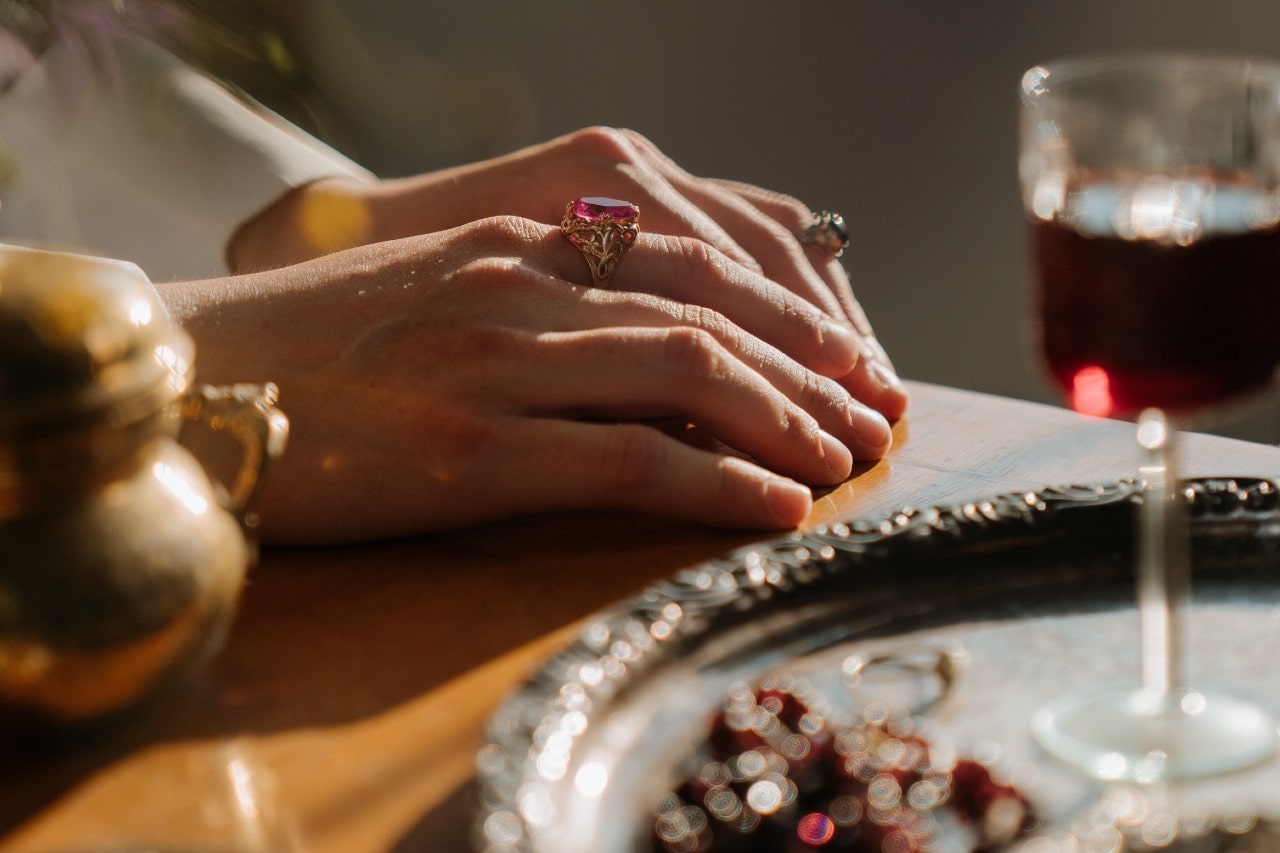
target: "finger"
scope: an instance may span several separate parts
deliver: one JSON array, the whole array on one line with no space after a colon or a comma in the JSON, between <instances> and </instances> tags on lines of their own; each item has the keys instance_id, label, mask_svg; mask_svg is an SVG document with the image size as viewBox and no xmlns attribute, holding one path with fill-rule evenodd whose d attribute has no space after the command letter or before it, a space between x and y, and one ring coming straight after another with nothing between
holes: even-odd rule
<instances>
[{"instance_id":1,"label":"finger","mask_svg":"<svg viewBox=\"0 0 1280 853\"><path fill-rule=\"evenodd\" d=\"M836 293L841 279L828 280L814 265L826 269L831 258L824 253L810 254L795 236L800 232L767 213L730 185L693 176L664 154L643 136L629 132L633 143L649 157L655 168L677 191L722 226L728 235L757 261L763 274L813 303L833 317L847 317L847 311ZM847 281L843 281L844 289L848 289Z\"/></svg>"},{"instance_id":2,"label":"finger","mask_svg":"<svg viewBox=\"0 0 1280 853\"><path fill-rule=\"evenodd\" d=\"M739 267L701 241L641 233L629 253L621 260L606 292L585 285L591 280L588 265L577 249L555 228L517 217L495 217L453 231L463 249L478 258L458 271L456 281L475 281L486 297L469 301L474 321L483 321L495 308L494 292L499 282L507 282L501 300L510 308L523 297L525 307L506 320L525 323L525 329L576 330L601 324L587 313L602 301L600 293L646 293L670 301L666 322L706 328L719 332L726 322L774 346L791 359L821 375L838 379L854 396L890 418L897 418L905 408L907 396L896 376L859 361L878 352L853 331L774 282ZM563 288L564 282L582 282L580 288ZM566 304L580 302L576 314ZM633 321L614 319L621 326Z\"/></svg>"},{"instance_id":3,"label":"finger","mask_svg":"<svg viewBox=\"0 0 1280 853\"><path fill-rule=\"evenodd\" d=\"M551 147L539 149L529 153L539 186L530 197L552 196L558 188L568 185L591 188L591 194L624 199L640 207L642 228L652 233L697 238L710 244L735 262L758 271L760 267L751 254L741 247L717 220L684 197L655 165L652 157L634 142L629 133L603 128L594 128L567 136Z\"/></svg>"},{"instance_id":4,"label":"finger","mask_svg":"<svg viewBox=\"0 0 1280 853\"><path fill-rule=\"evenodd\" d=\"M773 471L814 484L840 483L851 474L852 454L841 440L822 429L815 418L707 333L686 327L663 328L597 329L581 332L539 336L536 356L522 365L519 387L509 392L532 414L635 420L677 416L696 425Z\"/></svg>"},{"instance_id":5,"label":"finger","mask_svg":"<svg viewBox=\"0 0 1280 853\"><path fill-rule=\"evenodd\" d=\"M797 237L810 222L813 213L795 198L739 182L696 178L678 165L642 135L631 131L621 131L638 162L651 171L681 196L752 257L756 263L746 267L776 281L832 316L846 319L864 340L860 348L861 364L840 373L844 385L859 399L869 403L891 420L899 419L906 409L910 398L883 347L878 342L863 309L855 298L843 265L830 253L816 246L802 245ZM720 248L724 243L717 237L711 244ZM674 235L698 234L675 229ZM741 262L738 252L731 251L730 257ZM648 230L665 234L661 228Z\"/></svg>"},{"instance_id":6,"label":"finger","mask_svg":"<svg viewBox=\"0 0 1280 853\"><path fill-rule=\"evenodd\" d=\"M640 208L642 228L651 233L699 239L714 247L726 257L746 269L758 273L763 269L760 260L748 249L742 246L720 217L694 203L662 175L646 166L636 165L626 170L636 176L636 186L627 192L640 197L640 201L630 198Z\"/></svg>"},{"instance_id":7,"label":"finger","mask_svg":"<svg viewBox=\"0 0 1280 853\"><path fill-rule=\"evenodd\" d=\"M716 312L747 332L771 344L801 364L821 375L838 379L855 398L871 406L893 421L902 416L910 397L875 338L864 337L776 283L715 256L713 249L700 242L642 234L635 247L619 265L610 286L611 291L631 290L660 296L686 306L696 306ZM704 327L714 319L701 310L685 310L683 322Z\"/></svg>"},{"instance_id":8,"label":"finger","mask_svg":"<svg viewBox=\"0 0 1280 853\"><path fill-rule=\"evenodd\" d=\"M909 391L887 360L882 361L870 355L860 360L858 367L838 381L854 397L879 412L890 422L896 422L906 413L910 399ZM878 349L878 345L873 338L870 343Z\"/></svg>"},{"instance_id":9,"label":"finger","mask_svg":"<svg viewBox=\"0 0 1280 853\"><path fill-rule=\"evenodd\" d=\"M743 329L771 343L818 372L830 376L843 376L854 368L864 348L861 337L801 297L765 277L729 261L706 242L642 233L628 255L620 262L610 284L610 290L646 293L719 312ZM571 263L565 272L578 275Z\"/></svg>"},{"instance_id":10,"label":"finger","mask_svg":"<svg viewBox=\"0 0 1280 853\"><path fill-rule=\"evenodd\" d=\"M513 448L501 477L514 485L509 491L523 504L512 511L613 506L723 526L757 529L793 528L804 520L812 505L812 494L802 485L776 475L751 462L691 447L650 427L637 424L593 424L550 419L531 419L512 432Z\"/></svg>"},{"instance_id":11,"label":"finger","mask_svg":"<svg viewBox=\"0 0 1280 853\"><path fill-rule=\"evenodd\" d=\"M672 394L671 381L649 364L662 358L655 351L664 335L697 331L710 336L730 355L818 422L819 427L839 440L857 460L881 459L889 449L893 433L884 415L858 401L837 381L815 374L775 348L730 324L724 317L708 310L690 314L688 306L640 295L593 292L577 305L579 332L538 336L539 352L525 361L536 364L540 382L525 374L520 385L523 406L534 406L538 400L556 399L564 411L591 399L594 414L622 416L669 414L669 407L662 412L640 407L644 395ZM707 395L696 402L717 407L717 412L740 418L740 413L723 409L727 404ZM622 397L623 381L630 397ZM625 411L616 407L624 403L632 407Z\"/></svg>"},{"instance_id":12,"label":"finger","mask_svg":"<svg viewBox=\"0 0 1280 853\"><path fill-rule=\"evenodd\" d=\"M806 245L805 250L822 272L843 306L843 314L863 336L865 345L862 355L864 374L849 377L847 384L861 399L881 401L874 405L894 420L905 411L908 395L895 370L891 359L879 342L865 313L854 295L843 264L821 247ZM727 181L716 181L755 206L797 235L809 224L812 214L806 207L794 198L750 185Z\"/></svg>"},{"instance_id":13,"label":"finger","mask_svg":"<svg viewBox=\"0 0 1280 853\"><path fill-rule=\"evenodd\" d=\"M617 266L607 292L651 294L688 307L689 320L696 325L705 308L724 316L736 326L769 343L808 368L824 376L841 377L853 370L866 347L857 333L782 286L733 263L707 243L697 240L642 233ZM602 300L590 296L591 270L579 251L557 230L528 220L497 218L487 230L478 224L457 232L477 258L461 272L478 280L495 281L518 275L529 281L524 287L530 303L545 299L554 277L585 286L565 296L595 305ZM543 307L529 305L539 323L554 322ZM583 328L586 320L578 314L575 326L560 328ZM477 311L490 311L487 299L477 305ZM527 261L514 260L523 253Z\"/></svg>"},{"instance_id":14,"label":"finger","mask_svg":"<svg viewBox=\"0 0 1280 853\"><path fill-rule=\"evenodd\" d=\"M775 221L799 243L799 236L812 221L813 211L795 198L744 183L715 179L716 184L755 208L762 214ZM845 268L839 259L821 247L804 244L803 250L841 304L844 316L865 335L873 337L872 327L852 291Z\"/></svg>"}]
</instances>

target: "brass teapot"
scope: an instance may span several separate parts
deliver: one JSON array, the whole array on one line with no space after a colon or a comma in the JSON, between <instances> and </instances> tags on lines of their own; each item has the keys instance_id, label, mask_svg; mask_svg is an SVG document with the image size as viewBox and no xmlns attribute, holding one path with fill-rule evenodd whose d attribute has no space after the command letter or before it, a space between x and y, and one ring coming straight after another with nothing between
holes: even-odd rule
<instances>
[{"instance_id":1,"label":"brass teapot","mask_svg":"<svg viewBox=\"0 0 1280 853\"><path fill-rule=\"evenodd\" d=\"M253 552L250 510L264 467L283 451L289 424L276 407L274 386L193 387L194 346L188 335L173 324L146 277L132 264L66 254L0 246L0 720L61 722L93 719L130 706L160 684L210 658L226 636ZM243 447L243 461L229 488L213 485L200 464L177 440L182 424L193 420L236 437Z\"/></svg>"}]
</instances>

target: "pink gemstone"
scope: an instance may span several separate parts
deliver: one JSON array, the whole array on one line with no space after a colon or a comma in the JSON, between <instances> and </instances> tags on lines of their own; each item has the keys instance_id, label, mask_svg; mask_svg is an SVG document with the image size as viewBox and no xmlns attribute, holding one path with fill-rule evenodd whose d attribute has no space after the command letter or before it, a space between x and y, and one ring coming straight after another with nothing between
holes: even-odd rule
<instances>
[{"instance_id":1,"label":"pink gemstone","mask_svg":"<svg viewBox=\"0 0 1280 853\"><path fill-rule=\"evenodd\" d=\"M638 215L638 207L630 202L604 197L584 197L576 200L573 206L573 212L574 216L588 222L597 222L607 216L616 221L633 218Z\"/></svg>"}]
</instances>

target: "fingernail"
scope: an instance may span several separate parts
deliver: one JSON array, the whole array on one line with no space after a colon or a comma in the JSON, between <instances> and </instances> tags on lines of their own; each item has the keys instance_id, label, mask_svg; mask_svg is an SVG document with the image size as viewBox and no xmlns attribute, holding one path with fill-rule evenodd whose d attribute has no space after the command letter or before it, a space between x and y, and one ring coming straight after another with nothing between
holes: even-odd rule
<instances>
[{"instance_id":1,"label":"fingernail","mask_svg":"<svg viewBox=\"0 0 1280 853\"><path fill-rule=\"evenodd\" d=\"M870 374L873 380L884 390L901 394L905 394L905 388L896 373L886 364L880 361L873 361L870 366Z\"/></svg>"},{"instance_id":2,"label":"fingernail","mask_svg":"<svg viewBox=\"0 0 1280 853\"><path fill-rule=\"evenodd\" d=\"M837 481L843 481L851 474L853 461L852 453L842 442L828 433L820 430L819 434L823 458L828 468Z\"/></svg>"},{"instance_id":3,"label":"fingernail","mask_svg":"<svg viewBox=\"0 0 1280 853\"><path fill-rule=\"evenodd\" d=\"M882 363L892 371L892 362L884 348L874 336L870 336L865 339L864 344L866 352L870 359Z\"/></svg>"},{"instance_id":4,"label":"fingernail","mask_svg":"<svg viewBox=\"0 0 1280 853\"><path fill-rule=\"evenodd\" d=\"M855 366L860 356L860 342L858 336L850 329L840 324L827 320L823 320L821 326L823 354L834 366L846 372Z\"/></svg>"},{"instance_id":5,"label":"fingernail","mask_svg":"<svg viewBox=\"0 0 1280 853\"><path fill-rule=\"evenodd\" d=\"M795 527L805 520L812 507L812 495L808 488L789 480L773 479L765 482L765 497L768 508L781 527Z\"/></svg>"},{"instance_id":6,"label":"fingernail","mask_svg":"<svg viewBox=\"0 0 1280 853\"><path fill-rule=\"evenodd\" d=\"M892 429L886 418L876 410L865 407L854 407L851 418L853 430L858 439L867 447L872 450L879 451L885 450L892 444Z\"/></svg>"}]
</instances>

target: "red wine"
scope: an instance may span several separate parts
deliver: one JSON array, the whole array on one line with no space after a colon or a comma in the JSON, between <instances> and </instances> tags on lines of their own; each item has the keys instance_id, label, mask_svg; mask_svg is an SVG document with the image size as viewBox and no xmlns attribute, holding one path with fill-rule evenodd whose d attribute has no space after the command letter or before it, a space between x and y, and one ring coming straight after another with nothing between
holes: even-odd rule
<instances>
[{"instance_id":1,"label":"red wine","mask_svg":"<svg viewBox=\"0 0 1280 853\"><path fill-rule=\"evenodd\" d=\"M1039 278L1038 298L1043 350L1050 371L1076 410L1102 416L1129 416L1149 406L1183 414L1240 397L1270 383L1280 362L1280 227L1273 216L1260 215L1263 198L1236 187L1199 187L1190 202L1168 190L1144 208L1134 192L1101 185L1074 195L1070 216L1034 225L1034 258Z\"/></svg>"}]
</instances>

